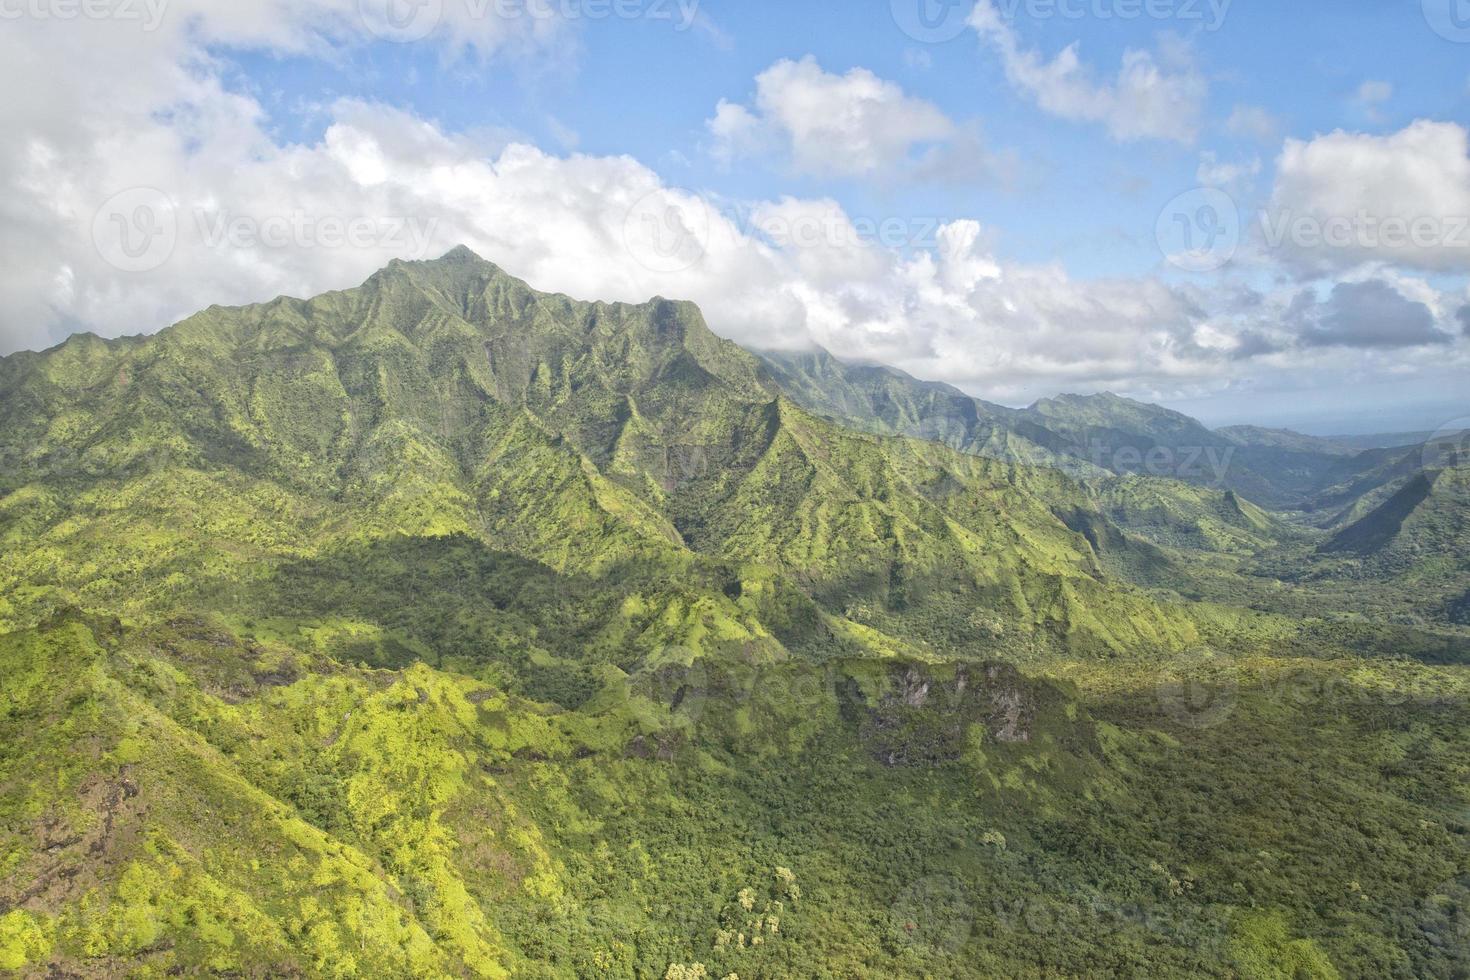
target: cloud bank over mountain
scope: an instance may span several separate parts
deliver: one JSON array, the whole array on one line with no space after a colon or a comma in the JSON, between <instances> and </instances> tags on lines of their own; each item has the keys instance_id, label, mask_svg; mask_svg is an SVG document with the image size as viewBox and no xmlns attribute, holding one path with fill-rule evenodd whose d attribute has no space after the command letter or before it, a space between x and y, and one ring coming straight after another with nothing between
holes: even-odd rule
<instances>
[{"instance_id":1,"label":"cloud bank over mountain","mask_svg":"<svg viewBox=\"0 0 1470 980\"><path fill-rule=\"evenodd\" d=\"M172 5L154 30L115 22L34 22L0 37L0 77L12 94L0 111L10 138L0 156L8 219L0 229L0 342L6 350L46 346L81 328L111 335L154 331L210 302L243 302L350 286L392 258L425 258L463 242L539 286L583 297L638 301L656 293L700 302L716 331L755 348L821 345L846 358L879 360L1015 404L1055 391L1113 389L1159 399L1465 367L1461 316L1470 291L1430 274L1470 267L1453 237L1335 247L1288 234L1280 243L1262 240L1273 219L1470 213L1470 155L1463 126L1422 121L1384 136L1340 133L1286 141L1273 172L1269 207L1259 223L1248 211L1240 256L1214 276L1076 276L1060 263L1014 261L997 244L1004 232L966 214L858 216L832 196L735 197L683 187L630 155L553 153L519 136L458 129L378 99L341 98L311 107L321 134L286 138L266 101L231 76L229 53L249 51L319 60L381 39L374 25L337 1L250 8L196 1ZM861 180L920 181L954 169L954 153L985 171L970 124L862 67L836 73L809 59L780 61L757 75L750 102L720 101L706 124L713 153L748 165L763 152L792 173ZM1050 114L1104 123L1118 139L1192 135L1201 92L1184 50L1129 57L1116 83L1095 82L1071 49L1048 63L1022 49L1013 29L980 7L974 25L999 50L1007 73ZM446 60L563 57L572 25L549 18L446 18L428 35ZM59 74L47 87L23 85L50 64L85 61L99 70ZM1237 111L1240 126L1263 132L1264 120ZM1235 167L1225 183L1254 180L1254 169ZM1210 155L1200 172L1225 173Z\"/></svg>"}]
</instances>

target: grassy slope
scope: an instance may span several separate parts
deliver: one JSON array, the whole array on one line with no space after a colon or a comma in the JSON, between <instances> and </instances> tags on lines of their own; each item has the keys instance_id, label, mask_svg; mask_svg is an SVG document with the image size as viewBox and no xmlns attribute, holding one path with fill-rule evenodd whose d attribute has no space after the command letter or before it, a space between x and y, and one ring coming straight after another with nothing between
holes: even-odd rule
<instances>
[{"instance_id":1,"label":"grassy slope","mask_svg":"<svg viewBox=\"0 0 1470 980\"><path fill-rule=\"evenodd\" d=\"M1272 657L1304 650L1339 657L1362 637L1227 607L1184 604L1145 591L1192 580L1191 556L1210 552L1223 581L1258 540L1282 533L1260 512L1215 493L1103 494L1053 473L962 455L928 443L855 434L800 410L769 388L754 359L709 334L692 306L583 304L538 294L464 252L437 263L391 266L357 291L202 314L150 340L106 343L82 336L49 353L0 360L2 638L0 966L51 963L86 974L222 971L358 975L662 976L675 964L706 963L714 976L1047 975L1451 975L1455 955L1434 944L1463 871L1463 694L1455 668L1319 661L1305 667L1328 694L1282 712ZM1235 726L1199 729L1158 693L1159 668L1205 643L1235 651ZM1342 691L1370 703L1430 684L1394 715L1341 710ZM1360 897L1338 908L1339 852L1358 855ZM1002 659L1066 680L1059 685L977 665ZM1329 830L1280 836L1307 810ZM1228 799L1250 785L1281 786L1275 797Z\"/></svg>"}]
</instances>

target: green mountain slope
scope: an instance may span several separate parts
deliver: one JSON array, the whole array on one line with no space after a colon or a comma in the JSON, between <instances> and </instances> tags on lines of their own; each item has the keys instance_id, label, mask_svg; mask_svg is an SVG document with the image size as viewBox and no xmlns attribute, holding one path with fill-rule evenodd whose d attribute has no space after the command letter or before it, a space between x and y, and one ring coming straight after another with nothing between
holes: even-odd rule
<instances>
[{"instance_id":1,"label":"green mountain slope","mask_svg":"<svg viewBox=\"0 0 1470 980\"><path fill-rule=\"evenodd\" d=\"M892 421L849 429L796 404L763 362L713 335L688 303L592 304L540 293L462 249L431 263L395 263L352 291L201 313L152 337L109 342L81 335L50 351L0 360L0 968L29 976L491 976L533 977L1454 976L1467 857L1467 692L1454 634L1368 629L1246 608L1252 555L1316 543L1231 492L1140 476L1085 479L990 457L957 428L938 442L899 435L953 393L898 404L909 383L876 373L824 397L834 406L890 397ZM1396 537L1441 533L1420 504Z\"/></svg>"},{"instance_id":2,"label":"green mountain slope","mask_svg":"<svg viewBox=\"0 0 1470 980\"><path fill-rule=\"evenodd\" d=\"M975 399L948 385L921 381L894 368L847 363L820 349L811 353L761 352L763 365L786 395L809 411L874 433L911 436L941 443L964 453L1058 469L1076 476L1099 476L1109 471L1076 455L1063 439L1028 417L1027 413Z\"/></svg>"},{"instance_id":3,"label":"green mountain slope","mask_svg":"<svg viewBox=\"0 0 1470 980\"><path fill-rule=\"evenodd\" d=\"M1180 413L1107 393L1089 396L1064 395L1042 400L1025 409L1012 409L975 399L949 386L924 382L890 368L846 363L821 350L811 353L762 353L766 369L789 397L812 411L870 431L927 438L971 454L1060 469L1082 479L1099 479L1111 475L1153 477L1231 491L1257 505L1276 510L1319 510L1341 504L1343 483L1363 494L1380 484L1372 475L1385 458L1400 458L1424 440L1413 435L1324 439L1287 431L1240 425L1214 431Z\"/></svg>"},{"instance_id":4,"label":"green mountain slope","mask_svg":"<svg viewBox=\"0 0 1470 980\"><path fill-rule=\"evenodd\" d=\"M144 343L113 349L80 338L14 372L1 394L16 493L5 501L10 524L26 533L0 566L19 585L43 556L90 541L110 551L106 577L78 567L19 592L13 622L28 625L58 602L138 616L169 606L184 575L192 588L258 577L282 559L334 551L388 532L468 535L551 568L671 583L699 576L725 584L701 604L702 614L740 638L767 640L754 599L738 604L744 575L764 594L803 595L817 626L802 642L833 643L867 629L883 632L882 649L984 647L1002 642L973 623L988 614L1018 627L1005 642L1045 649L1183 648L1200 637L1189 616L1101 579L1092 545L1053 515L1057 505L1090 506L1066 481L909 441L859 437L801 411L768 386L755 359L710 333L694 307L658 300L640 307L583 303L540 294L462 250L435 263L393 264L357 290L236 310L213 308Z\"/></svg>"}]
</instances>

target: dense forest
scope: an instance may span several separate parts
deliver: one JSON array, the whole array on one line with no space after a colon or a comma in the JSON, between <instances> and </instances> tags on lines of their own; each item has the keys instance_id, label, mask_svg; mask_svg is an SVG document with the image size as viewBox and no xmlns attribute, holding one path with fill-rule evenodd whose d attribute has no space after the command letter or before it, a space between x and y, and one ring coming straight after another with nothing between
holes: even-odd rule
<instances>
[{"instance_id":1,"label":"dense forest","mask_svg":"<svg viewBox=\"0 0 1470 980\"><path fill-rule=\"evenodd\" d=\"M946 977L1456 978L1470 976L1470 461L1462 434L1349 443L1250 429L1212 431L1184 416L1106 395L1006 409L888 370L814 355L755 355L717 337L690 303L602 304L539 293L462 248L430 263L394 263L354 290L242 308L213 307L148 338L73 337L56 349L0 358L0 968L22 976Z\"/></svg>"}]
</instances>

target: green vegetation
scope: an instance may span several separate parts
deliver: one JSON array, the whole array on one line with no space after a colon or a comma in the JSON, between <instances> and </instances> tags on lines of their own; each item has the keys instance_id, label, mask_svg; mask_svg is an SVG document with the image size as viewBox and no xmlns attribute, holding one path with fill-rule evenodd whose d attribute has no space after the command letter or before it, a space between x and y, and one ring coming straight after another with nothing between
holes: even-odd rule
<instances>
[{"instance_id":1,"label":"green vegetation","mask_svg":"<svg viewBox=\"0 0 1470 980\"><path fill-rule=\"evenodd\" d=\"M1458 977L1470 968L1470 678L1458 598L1468 593L1462 469L1434 470L1423 494L1379 482L1361 512L1335 527L1265 508L1247 493L1152 477L1026 466L946 427L928 440L897 437L959 394L932 386L862 432L820 416L849 412L856 381L835 381L813 412L819 376L794 384L710 332L689 304L605 305L543 295L459 249L435 263L393 264L355 291L200 314L147 340L76 337L52 351L0 359L0 968L25 976L948 977ZM902 377L872 369L859 389L905 392ZM1006 409L985 445L1021 446Z\"/></svg>"}]
</instances>

